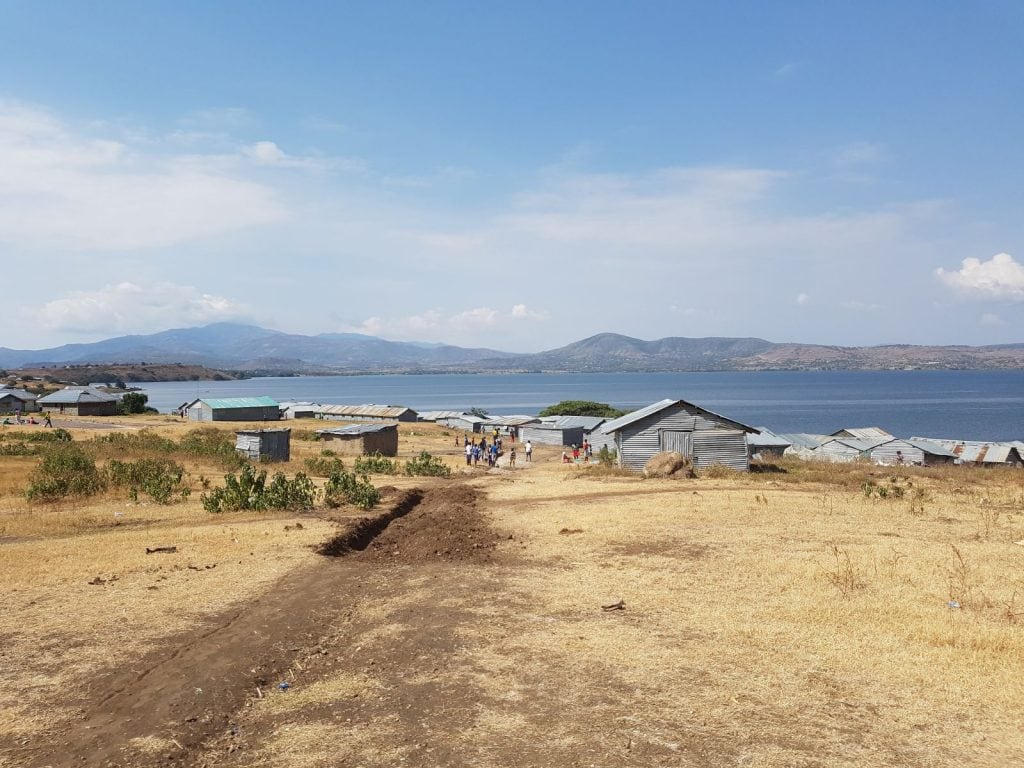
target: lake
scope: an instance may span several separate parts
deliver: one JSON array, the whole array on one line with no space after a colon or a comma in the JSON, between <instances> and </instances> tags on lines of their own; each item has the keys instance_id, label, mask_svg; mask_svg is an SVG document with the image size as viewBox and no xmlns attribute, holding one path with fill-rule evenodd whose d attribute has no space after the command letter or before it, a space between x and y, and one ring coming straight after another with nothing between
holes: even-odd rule
<instances>
[{"instance_id":1,"label":"lake","mask_svg":"<svg viewBox=\"0 0 1024 768\"><path fill-rule=\"evenodd\" d=\"M404 405L419 411L481 408L493 414L534 413L565 398L601 401L623 409L634 409L667 397L684 399L744 423L783 432L830 433L847 426L880 426L901 437L914 435L984 440L1024 439L1024 371L894 371L770 372L417 375L379 375L261 378L236 381L167 382L138 384L148 394L150 405L165 413L199 397L234 397L268 395L276 399L310 401L325 404L375 404Z\"/></svg>"}]
</instances>

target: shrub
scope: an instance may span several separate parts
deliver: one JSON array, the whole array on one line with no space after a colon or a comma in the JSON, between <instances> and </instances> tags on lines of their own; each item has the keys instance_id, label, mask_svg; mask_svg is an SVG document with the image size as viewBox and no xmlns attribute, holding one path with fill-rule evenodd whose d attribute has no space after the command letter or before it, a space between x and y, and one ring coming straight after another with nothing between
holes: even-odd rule
<instances>
[{"instance_id":1,"label":"shrub","mask_svg":"<svg viewBox=\"0 0 1024 768\"><path fill-rule=\"evenodd\" d=\"M613 418L624 415L625 412L615 408L605 403L581 400L565 400L541 410L538 415L542 417L548 416L565 415L590 416Z\"/></svg>"},{"instance_id":2,"label":"shrub","mask_svg":"<svg viewBox=\"0 0 1024 768\"><path fill-rule=\"evenodd\" d=\"M238 476L231 474L225 475L225 486L201 495L202 507L212 514L225 511L281 509L288 510L308 509L313 507L315 489L313 484L305 474L299 473L290 481L282 472L275 473L268 487L266 480L267 474L265 470L257 470L251 465L245 464Z\"/></svg>"},{"instance_id":3,"label":"shrub","mask_svg":"<svg viewBox=\"0 0 1024 768\"><path fill-rule=\"evenodd\" d=\"M205 427L192 430L183 437L179 444L179 448L184 454L194 457L211 457L219 459L225 465L229 467L240 467L247 462L245 458L235 451L234 440L231 433L211 427Z\"/></svg>"},{"instance_id":4,"label":"shrub","mask_svg":"<svg viewBox=\"0 0 1024 768\"><path fill-rule=\"evenodd\" d=\"M370 482L366 475L358 476L353 472L346 472L342 470L331 474L324 489L324 501L326 506L335 508L346 502L364 509L370 509L378 503L380 498L379 492Z\"/></svg>"},{"instance_id":5,"label":"shrub","mask_svg":"<svg viewBox=\"0 0 1024 768\"><path fill-rule=\"evenodd\" d=\"M608 448L607 446L602 446L598 452L598 463L602 465L609 466L617 465L618 461L617 450Z\"/></svg>"},{"instance_id":6,"label":"shrub","mask_svg":"<svg viewBox=\"0 0 1024 768\"><path fill-rule=\"evenodd\" d=\"M44 455L42 461L33 474L25 496L30 500L41 500L48 501L70 496L91 496L105 489L105 479L96 467L93 459L88 456L81 447L72 443L53 445Z\"/></svg>"},{"instance_id":7,"label":"shrub","mask_svg":"<svg viewBox=\"0 0 1024 768\"><path fill-rule=\"evenodd\" d=\"M399 473L398 462L387 458L378 452L370 456L360 456L355 459L354 470L357 474L383 474L390 475Z\"/></svg>"},{"instance_id":8,"label":"shrub","mask_svg":"<svg viewBox=\"0 0 1024 768\"><path fill-rule=\"evenodd\" d=\"M122 397L119 406L119 412L122 414L139 414L147 411L148 395L140 392L127 392Z\"/></svg>"},{"instance_id":9,"label":"shrub","mask_svg":"<svg viewBox=\"0 0 1024 768\"><path fill-rule=\"evenodd\" d=\"M116 432L93 438L94 443L101 446L111 446L122 454L131 452L173 453L179 449L179 445L172 440L161 436L150 430L142 430L138 432Z\"/></svg>"},{"instance_id":10,"label":"shrub","mask_svg":"<svg viewBox=\"0 0 1024 768\"><path fill-rule=\"evenodd\" d=\"M309 471L318 476L327 477L336 472L341 472L345 470L344 462L331 450L327 449L321 451L320 456L306 458L304 463Z\"/></svg>"},{"instance_id":11,"label":"shrub","mask_svg":"<svg viewBox=\"0 0 1024 768\"><path fill-rule=\"evenodd\" d=\"M431 476L448 477L451 473L450 467L443 462L440 458L432 456L428 451L422 451L418 456L407 461L405 465L405 474L409 476Z\"/></svg>"},{"instance_id":12,"label":"shrub","mask_svg":"<svg viewBox=\"0 0 1024 768\"><path fill-rule=\"evenodd\" d=\"M8 438L15 440L25 441L35 443L52 443L71 442L72 438L69 432L61 428L47 429L42 431L26 432L13 432L8 434Z\"/></svg>"},{"instance_id":13,"label":"shrub","mask_svg":"<svg viewBox=\"0 0 1024 768\"><path fill-rule=\"evenodd\" d=\"M164 458L144 458L133 462L111 461L106 468L107 476L111 485L129 488L132 498L136 498L140 490L158 503L169 504L175 494L185 499L191 491L182 485L184 469L174 461Z\"/></svg>"}]
</instances>

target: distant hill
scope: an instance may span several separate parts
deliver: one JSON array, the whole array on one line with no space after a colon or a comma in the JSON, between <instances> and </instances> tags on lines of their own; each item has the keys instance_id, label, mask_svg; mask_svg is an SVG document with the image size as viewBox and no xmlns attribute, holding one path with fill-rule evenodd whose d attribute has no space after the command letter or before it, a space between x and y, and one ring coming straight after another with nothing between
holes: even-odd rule
<instances>
[{"instance_id":1,"label":"distant hill","mask_svg":"<svg viewBox=\"0 0 1024 768\"><path fill-rule=\"evenodd\" d=\"M601 333L559 348L533 354L512 354L491 349L413 342L395 342L360 334L290 334L244 324L218 323L202 327L170 330L148 335L123 336L89 344L73 344L42 350L19 350L0 348L0 368L133 363L198 365L217 369L263 373L544 371L567 372L859 369L931 368L938 369L1024 369L1024 344L1006 344L980 347L892 345L868 347L848 347L771 342L763 339L715 337L699 338L671 337L649 341L613 333Z\"/></svg>"}]
</instances>

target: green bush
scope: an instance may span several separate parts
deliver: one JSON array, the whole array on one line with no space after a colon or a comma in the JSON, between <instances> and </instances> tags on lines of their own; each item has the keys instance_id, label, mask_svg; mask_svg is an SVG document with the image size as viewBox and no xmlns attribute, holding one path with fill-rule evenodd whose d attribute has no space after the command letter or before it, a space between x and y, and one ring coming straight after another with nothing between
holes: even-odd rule
<instances>
[{"instance_id":1,"label":"green bush","mask_svg":"<svg viewBox=\"0 0 1024 768\"><path fill-rule=\"evenodd\" d=\"M140 392L127 392L122 397L118 409L121 414L139 414L147 411L148 395Z\"/></svg>"},{"instance_id":2,"label":"green bush","mask_svg":"<svg viewBox=\"0 0 1024 768\"><path fill-rule=\"evenodd\" d=\"M593 401L577 400L564 400L556 404L548 407L538 413L540 417L563 415L592 416L610 418L616 418L626 413L607 404Z\"/></svg>"},{"instance_id":3,"label":"green bush","mask_svg":"<svg viewBox=\"0 0 1024 768\"><path fill-rule=\"evenodd\" d=\"M38 443L62 443L71 442L72 438L69 432L61 428L40 430L30 432L12 432L7 435L8 439Z\"/></svg>"},{"instance_id":4,"label":"green bush","mask_svg":"<svg viewBox=\"0 0 1024 768\"><path fill-rule=\"evenodd\" d=\"M73 443L61 443L51 447L46 451L40 464L30 478L30 483L25 493L28 499L50 501L70 496L91 496L105 489L105 480L93 461L80 446Z\"/></svg>"},{"instance_id":5,"label":"green bush","mask_svg":"<svg viewBox=\"0 0 1024 768\"><path fill-rule=\"evenodd\" d=\"M298 473L290 482L282 472L275 473L269 485L266 481L267 471L257 470L251 465L245 464L238 476L231 474L225 475L225 486L200 497L205 510L212 513L240 510L261 510L274 509L295 510L312 508L315 495L315 486L304 473Z\"/></svg>"},{"instance_id":6,"label":"green bush","mask_svg":"<svg viewBox=\"0 0 1024 768\"><path fill-rule=\"evenodd\" d=\"M133 462L111 461L106 468L107 476L111 485L118 487L128 487L134 500L141 490L158 503L169 504L175 495L186 498L191 491L181 483L185 469L172 460L164 458L144 458Z\"/></svg>"},{"instance_id":7,"label":"green bush","mask_svg":"<svg viewBox=\"0 0 1024 768\"><path fill-rule=\"evenodd\" d=\"M451 473L450 467L443 462L440 458L432 456L428 451L422 451L418 456L407 461L405 467L405 474L409 476L429 476L448 477Z\"/></svg>"},{"instance_id":8,"label":"green bush","mask_svg":"<svg viewBox=\"0 0 1024 768\"><path fill-rule=\"evenodd\" d=\"M323 477L327 477L336 472L341 472L345 470L344 462L331 450L327 449L321 451L321 455L314 457L307 457L304 462L308 470L315 475Z\"/></svg>"},{"instance_id":9,"label":"green bush","mask_svg":"<svg viewBox=\"0 0 1024 768\"><path fill-rule=\"evenodd\" d=\"M326 506L335 508L346 502L364 509L370 509L378 503L380 498L379 492L370 482L366 475L358 476L354 473L342 471L331 473L324 489L324 502Z\"/></svg>"},{"instance_id":10,"label":"green bush","mask_svg":"<svg viewBox=\"0 0 1024 768\"><path fill-rule=\"evenodd\" d=\"M150 430L142 430L138 432L115 432L94 438L92 442L104 446L111 446L123 454L129 452L173 453L179 450L179 445L171 439L163 437Z\"/></svg>"},{"instance_id":11,"label":"green bush","mask_svg":"<svg viewBox=\"0 0 1024 768\"><path fill-rule=\"evenodd\" d=\"M381 474L390 475L397 474L399 470L399 462L389 459L378 452L368 456L360 456L355 459L354 471L359 474Z\"/></svg>"},{"instance_id":12,"label":"green bush","mask_svg":"<svg viewBox=\"0 0 1024 768\"><path fill-rule=\"evenodd\" d=\"M35 446L30 446L23 442L17 442L9 444L0 444L0 455L5 456L19 456L34 455L38 452Z\"/></svg>"},{"instance_id":13,"label":"green bush","mask_svg":"<svg viewBox=\"0 0 1024 768\"><path fill-rule=\"evenodd\" d=\"M234 438L232 433L211 427L205 427L192 430L183 437L179 444L179 450L186 455L193 457L210 457L218 459L227 467L242 467L246 462L245 458L235 450Z\"/></svg>"}]
</instances>

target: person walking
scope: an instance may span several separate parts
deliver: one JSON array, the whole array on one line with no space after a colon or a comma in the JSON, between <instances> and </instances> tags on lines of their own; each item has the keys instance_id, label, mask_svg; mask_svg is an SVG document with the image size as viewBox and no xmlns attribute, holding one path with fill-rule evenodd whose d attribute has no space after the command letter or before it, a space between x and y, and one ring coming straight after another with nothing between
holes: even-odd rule
<instances>
[{"instance_id":1,"label":"person walking","mask_svg":"<svg viewBox=\"0 0 1024 768\"><path fill-rule=\"evenodd\" d=\"M572 452L573 461L578 462L580 454L580 449L576 444L572 444L571 448Z\"/></svg>"},{"instance_id":2,"label":"person walking","mask_svg":"<svg viewBox=\"0 0 1024 768\"><path fill-rule=\"evenodd\" d=\"M47 411L45 414L44 423L46 427L52 428L52 421L50 413Z\"/></svg>"},{"instance_id":3,"label":"person walking","mask_svg":"<svg viewBox=\"0 0 1024 768\"><path fill-rule=\"evenodd\" d=\"M472 453L473 449L467 440L465 444L465 450L466 462L467 466L471 465L472 459Z\"/></svg>"},{"instance_id":4,"label":"person walking","mask_svg":"<svg viewBox=\"0 0 1024 768\"><path fill-rule=\"evenodd\" d=\"M527 463L532 462L532 440L527 439L524 445L525 456Z\"/></svg>"},{"instance_id":5,"label":"person walking","mask_svg":"<svg viewBox=\"0 0 1024 768\"><path fill-rule=\"evenodd\" d=\"M516 461L516 449L514 446L510 448L509 459L509 468L514 470Z\"/></svg>"}]
</instances>

